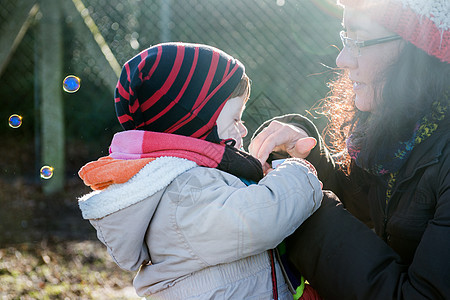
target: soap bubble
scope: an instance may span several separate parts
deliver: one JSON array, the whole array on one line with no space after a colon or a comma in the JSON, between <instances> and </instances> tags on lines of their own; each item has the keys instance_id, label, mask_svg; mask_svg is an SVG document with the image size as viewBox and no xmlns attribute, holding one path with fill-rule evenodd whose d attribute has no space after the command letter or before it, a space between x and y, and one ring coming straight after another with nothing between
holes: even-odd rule
<instances>
[{"instance_id":1,"label":"soap bubble","mask_svg":"<svg viewBox=\"0 0 450 300\"><path fill-rule=\"evenodd\" d=\"M66 76L63 82L63 90L69 93L73 93L79 90L81 84L81 80L79 77L72 75Z\"/></svg>"},{"instance_id":2,"label":"soap bubble","mask_svg":"<svg viewBox=\"0 0 450 300\"><path fill-rule=\"evenodd\" d=\"M44 179L49 179L53 176L53 172L54 168L49 166L43 166L40 170L40 177Z\"/></svg>"},{"instance_id":3,"label":"soap bubble","mask_svg":"<svg viewBox=\"0 0 450 300\"><path fill-rule=\"evenodd\" d=\"M22 116L15 114L14 114L9 117L9 126L13 128L17 128L21 126L22 124Z\"/></svg>"}]
</instances>

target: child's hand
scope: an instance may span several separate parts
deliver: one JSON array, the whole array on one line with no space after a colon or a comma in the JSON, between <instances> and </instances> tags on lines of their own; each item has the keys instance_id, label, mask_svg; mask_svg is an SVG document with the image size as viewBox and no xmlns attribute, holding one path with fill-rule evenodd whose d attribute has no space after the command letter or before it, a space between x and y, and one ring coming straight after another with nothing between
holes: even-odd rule
<instances>
[{"instance_id":1,"label":"child's hand","mask_svg":"<svg viewBox=\"0 0 450 300\"><path fill-rule=\"evenodd\" d=\"M266 175L275 169L271 168L267 163L268 168L267 166L267 169L263 169L264 173L264 175Z\"/></svg>"}]
</instances>

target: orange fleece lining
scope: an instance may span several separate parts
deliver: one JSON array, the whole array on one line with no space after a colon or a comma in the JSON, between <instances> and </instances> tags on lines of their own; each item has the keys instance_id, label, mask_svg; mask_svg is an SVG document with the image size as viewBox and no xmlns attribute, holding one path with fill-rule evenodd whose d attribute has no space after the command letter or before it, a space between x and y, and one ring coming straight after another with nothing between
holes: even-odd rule
<instances>
[{"instance_id":1,"label":"orange fleece lining","mask_svg":"<svg viewBox=\"0 0 450 300\"><path fill-rule=\"evenodd\" d=\"M115 159L107 156L99 158L97 161L90 162L83 166L78 173L79 176L87 186L89 186L94 190L102 190L113 184L125 183L141 170L146 165L157 158L146 158L129 160Z\"/></svg>"}]
</instances>

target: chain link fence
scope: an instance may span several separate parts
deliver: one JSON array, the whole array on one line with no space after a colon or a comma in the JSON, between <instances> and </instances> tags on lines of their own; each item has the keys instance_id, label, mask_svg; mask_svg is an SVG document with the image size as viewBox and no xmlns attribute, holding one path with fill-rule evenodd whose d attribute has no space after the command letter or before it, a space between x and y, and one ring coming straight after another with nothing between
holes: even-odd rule
<instances>
[{"instance_id":1,"label":"chain link fence","mask_svg":"<svg viewBox=\"0 0 450 300\"><path fill-rule=\"evenodd\" d=\"M125 2L116 0L107 1L99 0L88 0L86 4L101 33L111 48L120 65L146 47L165 41L178 41L203 43L215 46L231 54L243 62L252 81L252 96L244 117L251 132L263 121L275 115L294 112L304 113L318 100L325 96L327 91L326 82L333 73L327 66L334 66L335 57L338 52L334 45L338 43L338 33L340 26L340 12L333 0L298 0L294 1L256 0L235 1L231 0L198 0L180 1L170 0L158 1L146 0ZM76 51L79 55L73 55L74 65L80 67L78 72L91 73L94 60L85 60L80 51Z\"/></svg>"}]
</instances>

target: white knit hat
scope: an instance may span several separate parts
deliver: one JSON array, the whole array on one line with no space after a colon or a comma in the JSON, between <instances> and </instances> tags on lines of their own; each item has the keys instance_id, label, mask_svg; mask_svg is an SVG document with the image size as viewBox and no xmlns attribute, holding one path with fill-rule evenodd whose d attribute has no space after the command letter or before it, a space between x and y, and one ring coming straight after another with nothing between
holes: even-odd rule
<instances>
[{"instance_id":1,"label":"white knit hat","mask_svg":"<svg viewBox=\"0 0 450 300\"><path fill-rule=\"evenodd\" d=\"M366 14L373 20L389 30L396 33L419 48L445 62L450 63L450 0L338 0L339 4L357 9L366 10Z\"/></svg>"}]
</instances>

